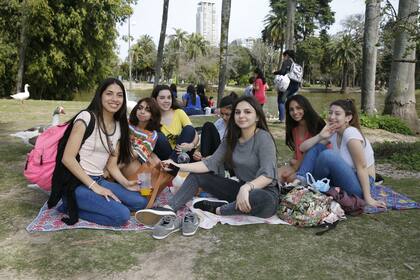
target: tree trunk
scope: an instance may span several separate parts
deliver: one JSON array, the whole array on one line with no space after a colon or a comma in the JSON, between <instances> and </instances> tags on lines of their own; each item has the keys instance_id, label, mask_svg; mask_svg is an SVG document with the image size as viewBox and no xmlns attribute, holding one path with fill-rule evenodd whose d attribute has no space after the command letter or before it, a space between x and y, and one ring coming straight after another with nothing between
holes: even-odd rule
<instances>
[{"instance_id":1,"label":"tree trunk","mask_svg":"<svg viewBox=\"0 0 420 280\"><path fill-rule=\"evenodd\" d=\"M366 3L365 20L364 33L363 56L361 91L361 111L369 115L373 115L376 111L375 106L375 82L377 58L377 49L376 45L378 41L378 35L380 16L380 4L381 0L367 0Z\"/></svg>"},{"instance_id":2,"label":"tree trunk","mask_svg":"<svg viewBox=\"0 0 420 280\"><path fill-rule=\"evenodd\" d=\"M347 93L348 91L348 68L349 68L347 63L346 62L343 66L342 74L341 91L339 92L343 93Z\"/></svg>"},{"instance_id":3,"label":"tree trunk","mask_svg":"<svg viewBox=\"0 0 420 280\"><path fill-rule=\"evenodd\" d=\"M393 60L392 64L388 91L385 102L384 114L390 114L407 121L408 125L416 132L420 132L418 117L416 112L415 85L415 62L416 44L415 40L411 40L409 33L404 29L397 31L395 37L393 55ZM397 21L400 21L401 26L415 28L417 21L416 11L418 10L419 0L400 0L399 4Z\"/></svg>"},{"instance_id":4,"label":"tree trunk","mask_svg":"<svg viewBox=\"0 0 420 280\"><path fill-rule=\"evenodd\" d=\"M294 24L295 20L296 4L297 6L296 0L288 0L287 7L287 16L286 37L286 50L295 50L294 37Z\"/></svg>"},{"instance_id":5,"label":"tree trunk","mask_svg":"<svg viewBox=\"0 0 420 280\"><path fill-rule=\"evenodd\" d=\"M160 80L161 73L161 69L163 58L164 41L165 41L167 23L168 13L169 0L164 0L163 5L162 19L160 36L159 41L157 54L157 58L155 66L155 73L154 86L158 85Z\"/></svg>"},{"instance_id":6,"label":"tree trunk","mask_svg":"<svg viewBox=\"0 0 420 280\"><path fill-rule=\"evenodd\" d=\"M22 18L20 39L19 54L19 66L17 74L16 83L16 90L18 92L22 92L23 78L25 64L25 60L26 50L28 44L27 27L27 23L28 19L26 10L26 1L24 1L23 0L21 12L22 10Z\"/></svg>"},{"instance_id":7,"label":"tree trunk","mask_svg":"<svg viewBox=\"0 0 420 280\"><path fill-rule=\"evenodd\" d=\"M226 82L226 72L227 60L228 38L229 26L230 16L231 4L231 0L222 0L222 11L220 41L220 49L219 72L218 95L217 99L218 105L223 96Z\"/></svg>"}]
</instances>

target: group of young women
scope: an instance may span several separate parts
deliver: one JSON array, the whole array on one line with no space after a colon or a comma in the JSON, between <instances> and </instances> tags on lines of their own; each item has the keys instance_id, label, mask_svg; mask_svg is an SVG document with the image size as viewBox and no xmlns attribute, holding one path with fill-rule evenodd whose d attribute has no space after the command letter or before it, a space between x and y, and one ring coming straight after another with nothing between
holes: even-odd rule
<instances>
[{"instance_id":1,"label":"group of young women","mask_svg":"<svg viewBox=\"0 0 420 280\"><path fill-rule=\"evenodd\" d=\"M304 180L306 172L311 172L316 179L327 177L331 179L331 185L343 187L348 193L364 198L369 205L384 207L383 203L372 199L369 186L374 182L375 171L372 147L361 132L356 110L352 101L339 99L330 105L327 125L318 115L305 97L296 94L286 101L286 143L296 154L289 167L278 170L275 141L270 133L261 104L255 97L230 95L220 101L220 119L213 123L208 123L203 126L200 149L198 149L199 136L185 112L179 108L169 87L165 85L154 87L151 97L140 99L127 120L126 96L123 84L117 79L109 78L99 86L90 105L70 120L71 132L64 150L62 164L72 177L68 182L59 186L63 203L58 210L69 214L69 203L76 201L77 217L103 225L121 226L129 220L130 212L137 211L136 218L141 223L154 227L153 236L159 239L164 238L173 232L182 229L184 235L193 235L198 228L198 218L190 213L180 221L176 216L175 212L193 198L199 188L219 199L204 199L193 206L220 215L246 214L264 218L270 217L276 213L279 200L279 183L285 181ZM148 200L140 195L138 182L127 180L125 175L146 162L160 166L169 172L184 171L191 173L166 206L158 208L144 209ZM180 152L187 152L194 163L179 164L177 159ZM220 176L220 170L230 170L238 180L233 180ZM94 120L94 131L84 140L85 132L93 116ZM115 181L104 179L105 169Z\"/></svg>"}]
</instances>

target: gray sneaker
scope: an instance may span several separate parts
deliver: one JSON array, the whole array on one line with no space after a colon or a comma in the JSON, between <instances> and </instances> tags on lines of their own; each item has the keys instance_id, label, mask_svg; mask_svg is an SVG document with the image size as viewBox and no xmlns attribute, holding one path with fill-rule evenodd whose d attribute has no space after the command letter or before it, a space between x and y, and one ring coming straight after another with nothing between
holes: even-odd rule
<instances>
[{"instance_id":1,"label":"gray sneaker","mask_svg":"<svg viewBox=\"0 0 420 280\"><path fill-rule=\"evenodd\" d=\"M153 230L152 237L156 239L163 239L170 235L170 234L180 230L181 226L181 220L175 216L163 216L159 221L154 227Z\"/></svg>"},{"instance_id":2,"label":"gray sneaker","mask_svg":"<svg viewBox=\"0 0 420 280\"><path fill-rule=\"evenodd\" d=\"M196 213L188 212L184 217L182 221L182 234L185 236L191 236L195 234L198 229L199 225L199 218Z\"/></svg>"}]
</instances>

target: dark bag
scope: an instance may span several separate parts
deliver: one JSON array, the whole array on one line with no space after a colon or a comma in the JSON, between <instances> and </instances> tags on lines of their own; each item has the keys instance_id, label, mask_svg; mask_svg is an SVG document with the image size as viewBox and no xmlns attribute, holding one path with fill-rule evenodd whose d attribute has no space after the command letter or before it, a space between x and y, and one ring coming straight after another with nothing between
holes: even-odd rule
<instances>
[{"instance_id":1,"label":"dark bag","mask_svg":"<svg viewBox=\"0 0 420 280\"><path fill-rule=\"evenodd\" d=\"M333 187L328 190L325 194L326 194L332 197L336 202L340 204L346 214L354 216L362 214L365 205L365 201L359 197L354 195L350 195L345 192L344 190L339 187Z\"/></svg>"}]
</instances>

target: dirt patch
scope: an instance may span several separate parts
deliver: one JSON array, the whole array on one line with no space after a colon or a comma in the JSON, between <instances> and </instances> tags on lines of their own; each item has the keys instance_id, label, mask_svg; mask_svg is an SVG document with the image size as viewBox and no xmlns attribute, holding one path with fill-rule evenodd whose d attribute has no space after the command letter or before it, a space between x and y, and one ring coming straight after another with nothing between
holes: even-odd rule
<instances>
[{"instance_id":1,"label":"dirt patch","mask_svg":"<svg viewBox=\"0 0 420 280\"><path fill-rule=\"evenodd\" d=\"M382 175L383 176L390 177L395 179L399 179L412 178L420 179L420 172L411 171L398 169L391 164L387 163L382 163L384 164L377 164L375 165L376 171L377 173Z\"/></svg>"}]
</instances>

